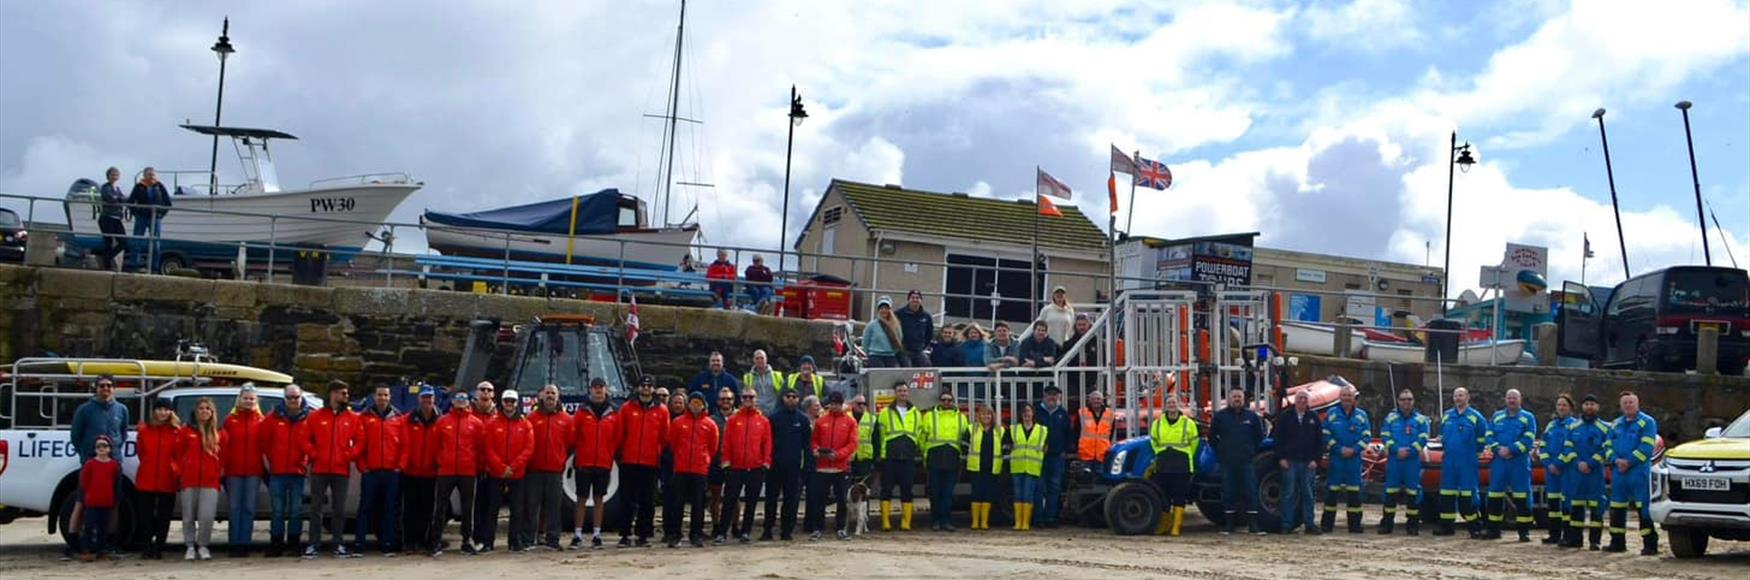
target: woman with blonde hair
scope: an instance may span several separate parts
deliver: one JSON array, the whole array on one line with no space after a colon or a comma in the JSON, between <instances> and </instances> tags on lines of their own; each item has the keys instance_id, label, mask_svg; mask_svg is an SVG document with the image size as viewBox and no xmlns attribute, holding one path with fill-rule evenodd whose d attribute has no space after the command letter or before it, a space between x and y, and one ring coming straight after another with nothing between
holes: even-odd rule
<instances>
[{"instance_id":1,"label":"woman with blonde hair","mask_svg":"<svg viewBox=\"0 0 1750 580\"><path fill-rule=\"evenodd\" d=\"M1004 428L996 422L994 410L988 405L981 403L976 406L976 424L971 433L965 467L972 477L972 530L988 530L992 506L1000 495L999 488L1003 471L1004 445Z\"/></svg>"},{"instance_id":2,"label":"woman with blonde hair","mask_svg":"<svg viewBox=\"0 0 1750 580\"><path fill-rule=\"evenodd\" d=\"M1076 315L1074 308L1067 299L1067 289L1060 285L1054 288L1050 296L1050 303L1042 307L1038 321L1046 324L1048 331L1047 337L1061 345L1071 336Z\"/></svg>"},{"instance_id":3,"label":"woman with blonde hair","mask_svg":"<svg viewBox=\"0 0 1750 580\"><path fill-rule=\"evenodd\" d=\"M969 322L963 330L960 342L956 346L961 350L963 366L972 367L982 367L987 366L987 341L988 333L979 325L975 322Z\"/></svg>"},{"instance_id":4,"label":"woman with blonde hair","mask_svg":"<svg viewBox=\"0 0 1750 580\"><path fill-rule=\"evenodd\" d=\"M878 300L877 317L868 324L863 334L862 346L867 356L867 366L873 368L895 368L900 366L899 357L903 344L904 334L899 321L893 311L891 298L884 296Z\"/></svg>"},{"instance_id":5,"label":"woman with blonde hair","mask_svg":"<svg viewBox=\"0 0 1750 580\"><path fill-rule=\"evenodd\" d=\"M223 441L215 404L211 398L203 397L197 401L192 422L184 427L178 448L179 482L179 493L182 504L183 534L186 547L185 560L210 560L210 541L215 520L222 470L220 451Z\"/></svg>"}]
</instances>

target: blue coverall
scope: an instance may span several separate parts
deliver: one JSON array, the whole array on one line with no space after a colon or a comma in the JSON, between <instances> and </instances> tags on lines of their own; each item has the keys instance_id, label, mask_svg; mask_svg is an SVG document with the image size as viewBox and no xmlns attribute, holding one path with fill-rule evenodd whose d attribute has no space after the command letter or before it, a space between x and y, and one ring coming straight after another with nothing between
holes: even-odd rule
<instances>
[{"instance_id":1,"label":"blue coverall","mask_svg":"<svg viewBox=\"0 0 1750 580\"><path fill-rule=\"evenodd\" d=\"M1413 536L1419 526L1422 495L1422 454L1428 442L1431 422L1428 417L1413 409L1407 416L1395 410L1388 414L1380 429L1388 459L1385 486L1385 501L1382 533L1388 533L1397 510L1397 500L1400 493L1407 508L1407 524ZM1403 459L1398 457L1399 449L1411 449L1410 457Z\"/></svg>"},{"instance_id":2,"label":"blue coverall","mask_svg":"<svg viewBox=\"0 0 1750 580\"><path fill-rule=\"evenodd\" d=\"M1516 527L1522 538L1526 537L1534 520L1531 510L1530 497L1532 478L1530 457L1537 431L1537 422L1533 414L1523 408L1515 412L1504 408L1494 413L1487 450L1494 456L1490 466L1491 476L1487 505L1490 536L1498 536L1505 516L1505 508L1509 502L1514 506ZM1508 449L1512 455L1505 460L1498 455L1500 449Z\"/></svg>"},{"instance_id":3,"label":"blue coverall","mask_svg":"<svg viewBox=\"0 0 1750 580\"><path fill-rule=\"evenodd\" d=\"M1361 484L1362 452L1372 437L1370 419L1365 411L1358 407L1346 412L1341 405L1328 410L1323 426L1323 437L1330 466L1327 473L1328 486L1325 498L1321 528L1328 533L1334 527L1337 505L1340 500L1347 499L1347 519L1350 532L1359 532L1361 528L1362 506ZM1344 458L1342 452L1345 448L1353 451L1350 457Z\"/></svg>"},{"instance_id":4,"label":"blue coverall","mask_svg":"<svg viewBox=\"0 0 1750 580\"><path fill-rule=\"evenodd\" d=\"M1549 544L1562 540L1563 531L1566 526L1569 507L1566 501L1566 496L1573 474L1570 468L1561 464L1560 456L1566 453L1566 444L1569 430L1576 421L1573 417L1553 417L1545 426L1542 437L1539 459L1545 470L1544 495L1549 526L1549 534L1544 543Z\"/></svg>"},{"instance_id":5,"label":"blue coverall","mask_svg":"<svg viewBox=\"0 0 1750 580\"><path fill-rule=\"evenodd\" d=\"M1564 493L1570 508L1569 519L1570 531L1565 543L1571 547L1579 546L1581 529L1588 529L1591 546L1598 546L1603 529L1603 508L1606 444L1610 424L1593 417L1576 419L1570 427L1565 446L1567 451L1560 458L1565 471L1571 474ZM1583 464L1587 466L1589 473L1582 473L1579 468Z\"/></svg>"},{"instance_id":6,"label":"blue coverall","mask_svg":"<svg viewBox=\"0 0 1750 580\"><path fill-rule=\"evenodd\" d=\"M1473 407L1465 409L1462 413L1456 409L1449 409L1443 417L1441 435L1443 449L1441 487L1441 535L1449 535L1458 516L1463 512L1473 534L1481 534L1480 521L1475 512L1474 495L1477 485L1479 466L1477 455L1487 441L1489 425L1483 415Z\"/></svg>"},{"instance_id":7,"label":"blue coverall","mask_svg":"<svg viewBox=\"0 0 1750 580\"><path fill-rule=\"evenodd\" d=\"M1608 433L1605 458L1611 473L1610 484L1610 531L1612 538L1610 549L1620 552L1626 531L1628 507L1634 507L1639 515L1639 530L1646 552L1657 545L1657 534L1649 511L1649 462L1653 455L1658 433L1656 420L1643 412L1632 416L1621 417L1612 425ZM1619 459L1626 459L1629 466L1626 471L1618 470L1614 462Z\"/></svg>"}]
</instances>

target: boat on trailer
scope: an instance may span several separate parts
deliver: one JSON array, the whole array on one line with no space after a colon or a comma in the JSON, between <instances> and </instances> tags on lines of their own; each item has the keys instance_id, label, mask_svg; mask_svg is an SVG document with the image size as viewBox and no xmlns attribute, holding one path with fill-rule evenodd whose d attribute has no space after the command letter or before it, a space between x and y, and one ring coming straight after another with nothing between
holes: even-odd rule
<instances>
[{"instance_id":1,"label":"boat on trailer","mask_svg":"<svg viewBox=\"0 0 1750 580\"><path fill-rule=\"evenodd\" d=\"M447 256L454 256L666 270L675 270L689 253L699 231L696 224L655 228L649 226L645 202L640 199L611 188L590 194L469 213L424 212L420 220L431 248Z\"/></svg>"},{"instance_id":2,"label":"boat on trailer","mask_svg":"<svg viewBox=\"0 0 1750 580\"><path fill-rule=\"evenodd\" d=\"M234 142L246 179L242 184L213 186L208 171L160 171L174 203L160 224L159 247L166 259L235 259L240 244L248 244L252 255L267 255L267 245L328 249L342 255L354 254L366 245L393 209L424 185L404 173L379 173L320 179L305 187L285 188L281 184L269 145L272 140L296 140L291 134L271 129L194 125L180 127L204 135L229 138ZM102 236L97 223L101 200L95 180L79 179L69 189L64 207L75 244L88 249L101 248ZM281 250L279 259L290 259L295 252ZM196 175L199 183L187 183Z\"/></svg>"}]
</instances>

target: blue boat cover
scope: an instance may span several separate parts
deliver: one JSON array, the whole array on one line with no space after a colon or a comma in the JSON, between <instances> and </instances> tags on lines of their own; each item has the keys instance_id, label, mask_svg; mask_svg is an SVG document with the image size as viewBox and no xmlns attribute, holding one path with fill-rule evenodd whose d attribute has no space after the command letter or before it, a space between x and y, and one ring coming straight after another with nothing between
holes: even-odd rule
<instances>
[{"instance_id":1,"label":"blue boat cover","mask_svg":"<svg viewBox=\"0 0 1750 580\"><path fill-rule=\"evenodd\" d=\"M571 231L573 197L467 213L446 213L427 210L424 215L428 223L444 226L493 229L565 235ZM591 194L578 196L575 224L575 233L579 235L598 235L615 233L618 221L618 204L622 194L616 189L610 188Z\"/></svg>"}]
</instances>

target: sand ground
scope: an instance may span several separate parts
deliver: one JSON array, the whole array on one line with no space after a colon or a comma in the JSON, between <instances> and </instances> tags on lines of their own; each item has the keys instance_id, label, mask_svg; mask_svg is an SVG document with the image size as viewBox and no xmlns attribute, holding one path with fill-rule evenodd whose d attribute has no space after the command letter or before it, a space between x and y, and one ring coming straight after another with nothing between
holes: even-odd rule
<instances>
[{"instance_id":1,"label":"sand ground","mask_svg":"<svg viewBox=\"0 0 1750 580\"><path fill-rule=\"evenodd\" d=\"M1105 531L1071 527L1022 533L1007 530L873 534L859 539L762 543L699 548L606 549L602 551L503 553L469 558L452 551L437 559L424 557L332 559L230 559L218 554L212 562L143 561L130 554L119 562L59 562L60 540L45 534L42 519L24 519L0 528L0 577L23 579L92 578L176 579L239 578L382 580L443 577L457 579L512 575L517 578L638 577L653 573L675 578L974 578L1046 575L1052 578L1181 578L1207 580L1314 578L1321 580L1414 578L1418 579L1609 578L1742 579L1750 576L1750 542L1713 542L1706 559L1677 561L1666 551L1658 557L1553 549L1541 545L1431 537L1381 536L1339 533L1323 537L1222 535L1192 511L1183 537L1117 537ZM181 537L173 523L172 538Z\"/></svg>"}]
</instances>

